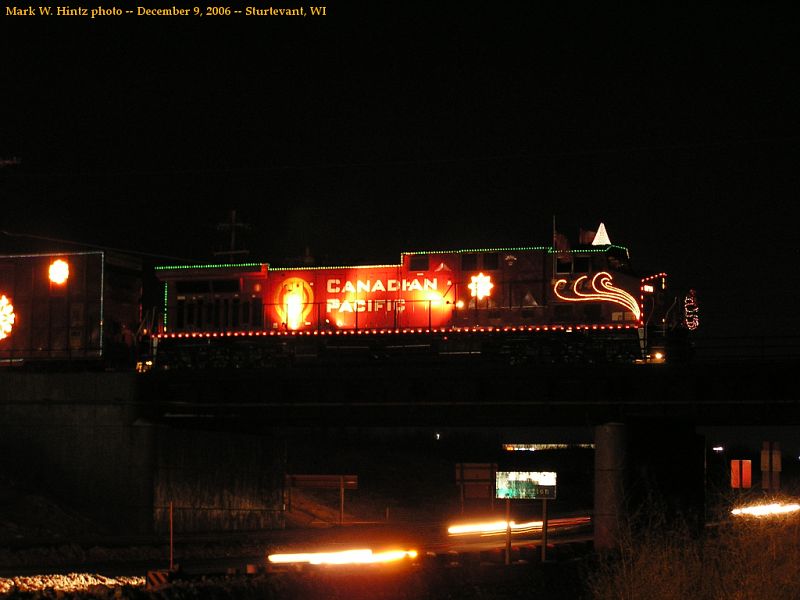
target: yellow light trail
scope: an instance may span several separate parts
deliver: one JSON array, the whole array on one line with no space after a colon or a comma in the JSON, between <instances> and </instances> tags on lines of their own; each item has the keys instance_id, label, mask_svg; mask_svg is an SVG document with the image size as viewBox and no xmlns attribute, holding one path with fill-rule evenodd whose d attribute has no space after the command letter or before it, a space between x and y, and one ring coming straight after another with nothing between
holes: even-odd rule
<instances>
[{"instance_id":1,"label":"yellow light trail","mask_svg":"<svg viewBox=\"0 0 800 600\"><path fill-rule=\"evenodd\" d=\"M503 520L482 522L453 525L448 528L448 534L452 536L475 535L488 536L506 533L508 521ZM590 517L575 517L555 519L548 520L548 528L555 528L573 525L581 525L590 523ZM544 523L540 520L522 523L510 522L511 534L541 530Z\"/></svg>"},{"instance_id":2,"label":"yellow light trail","mask_svg":"<svg viewBox=\"0 0 800 600\"><path fill-rule=\"evenodd\" d=\"M306 563L314 565L329 564L335 565L354 564L369 564L393 562L409 558L416 558L417 550L391 550L374 553L371 549L353 549L333 552L298 553L292 554L274 554L268 556L269 562L275 564L300 563Z\"/></svg>"},{"instance_id":3,"label":"yellow light trail","mask_svg":"<svg viewBox=\"0 0 800 600\"><path fill-rule=\"evenodd\" d=\"M796 503L785 504L777 502L769 504L753 505L731 510L732 515L742 516L742 515L759 517L766 516L772 516L791 513L800 510L800 504Z\"/></svg>"}]
</instances>

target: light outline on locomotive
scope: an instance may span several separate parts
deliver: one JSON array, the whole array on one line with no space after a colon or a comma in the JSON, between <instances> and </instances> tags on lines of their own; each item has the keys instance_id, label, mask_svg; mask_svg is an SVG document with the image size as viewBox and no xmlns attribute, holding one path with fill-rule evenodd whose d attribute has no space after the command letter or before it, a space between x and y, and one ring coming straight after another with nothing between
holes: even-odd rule
<instances>
[{"instance_id":1,"label":"light outline on locomotive","mask_svg":"<svg viewBox=\"0 0 800 600\"><path fill-rule=\"evenodd\" d=\"M269 335L323 335L349 331L387 333L473 330L477 331L510 330L533 331L631 329L643 326L644 305L643 280L630 273L621 273L621 277L630 279L627 287L634 288L634 280L642 292L639 304L631 293L612 284L616 278L604 268L594 273L588 293L581 290L589 275L571 278L574 297L565 296L558 290L568 282L555 262L568 255L581 256L607 254L613 250L623 251L629 259L629 250L625 246L609 245L559 251L551 246L506 247L433 251L407 251L400 254L400 263L390 264L320 266L272 267L267 262L227 263L154 267L164 284L163 328L158 337L201 337ZM551 273L546 260L537 273L540 280L550 279L553 298L541 297L541 304L534 299L531 308L567 302L613 303L625 309L614 321L622 320L630 323L611 322L610 316L585 322L545 323L457 322L455 317L465 303L459 296L470 298L470 304L461 314L522 308L522 306L499 306L491 304L491 295L478 294L478 288L466 282L468 278L484 276L491 285L503 286L510 282L495 280L477 267L472 277L469 269L455 268L442 259L434 269L433 264L441 258L506 252L526 253L539 252L552 258ZM209 287L205 292L181 294L169 286L181 281L195 280L210 269L219 278L259 279L260 283L248 289L240 288L230 297L243 302L248 298L262 300L263 318L249 318L242 324L215 323L209 328L209 319L198 313L200 326L177 324L169 328L171 301L179 302L192 297L218 298L225 295L213 293ZM359 322L359 313L383 312L395 315L394 323ZM426 317L402 324L398 323L396 317L415 302ZM437 257L425 268L413 269L409 259L422 255ZM368 295L377 291L396 293L393 298L373 298ZM507 255L504 259L509 270L518 261L517 255ZM348 323L333 313L349 313L356 317ZM199 304L196 311L217 311L216 307ZM330 273L326 280L308 275L321 271ZM422 297L401 296L406 292L428 292ZM270 280L270 274L283 275L284 281ZM666 274L661 273L647 278L662 277L664 290ZM472 291L470 295L457 293L459 288ZM503 272L503 266L495 265L492 269ZM311 314L315 305L318 311L314 319ZM367 279L358 274L368 270ZM489 298L484 306L478 303L485 298ZM454 281L454 275L460 275L462 279Z\"/></svg>"}]
</instances>

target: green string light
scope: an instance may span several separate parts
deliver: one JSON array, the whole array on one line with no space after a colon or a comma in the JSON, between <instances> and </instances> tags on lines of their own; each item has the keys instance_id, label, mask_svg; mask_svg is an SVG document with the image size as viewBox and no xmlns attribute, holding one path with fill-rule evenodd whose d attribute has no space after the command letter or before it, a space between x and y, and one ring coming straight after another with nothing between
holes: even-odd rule
<instances>
[{"instance_id":1,"label":"green string light","mask_svg":"<svg viewBox=\"0 0 800 600\"><path fill-rule=\"evenodd\" d=\"M231 268L244 268L268 266L268 263L234 263L230 264L215 264L191 265L156 266L154 270L167 270L190 269L208 269Z\"/></svg>"}]
</instances>

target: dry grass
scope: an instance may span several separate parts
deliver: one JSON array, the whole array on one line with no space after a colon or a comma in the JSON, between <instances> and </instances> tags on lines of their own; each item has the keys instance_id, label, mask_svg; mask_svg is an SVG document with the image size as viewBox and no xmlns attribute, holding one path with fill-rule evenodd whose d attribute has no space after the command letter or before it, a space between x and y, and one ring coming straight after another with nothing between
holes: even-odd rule
<instances>
[{"instance_id":1,"label":"dry grass","mask_svg":"<svg viewBox=\"0 0 800 600\"><path fill-rule=\"evenodd\" d=\"M618 552L600 558L587 580L593 598L600 600L662 600L681 599L704 600L800 600L800 516L794 515L767 518L737 517L728 519L700 535L692 534L684 524L651 515L645 524L641 519L632 519L632 526L622 531Z\"/></svg>"}]
</instances>

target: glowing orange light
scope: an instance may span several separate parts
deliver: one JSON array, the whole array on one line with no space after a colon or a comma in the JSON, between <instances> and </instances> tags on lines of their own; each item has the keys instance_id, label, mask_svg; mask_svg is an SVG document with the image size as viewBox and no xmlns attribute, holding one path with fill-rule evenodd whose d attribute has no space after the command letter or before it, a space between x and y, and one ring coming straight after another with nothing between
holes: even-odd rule
<instances>
[{"instance_id":1,"label":"glowing orange light","mask_svg":"<svg viewBox=\"0 0 800 600\"><path fill-rule=\"evenodd\" d=\"M303 326L312 309L314 296L313 291L308 282L299 277L291 277L286 280L282 286L278 288L276 295L276 311L280 319L288 329L296 330Z\"/></svg>"},{"instance_id":2,"label":"glowing orange light","mask_svg":"<svg viewBox=\"0 0 800 600\"><path fill-rule=\"evenodd\" d=\"M506 532L509 525L512 533L522 533L541 530L543 525L542 521L533 521L522 523L517 523L514 521L497 520L499 521L479 522L455 525L448 527L448 534L452 536L463 536L474 535L489 536L507 533ZM548 526L553 528L585 525L591 522L591 518L587 516L548 519Z\"/></svg>"},{"instance_id":3,"label":"glowing orange light","mask_svg":"<svg viewBox=\"0 0 800 600\"><path fill-rule=\"evenodd\" d=\"M590 284L593 293L584 293L578 290L579 286L588 276L584 275L576 279L571 286L574 297L563 296L558 289L567 284L567 279L560 279L555 282L553 289L554 293L559 299L571 302L594 302L599 301L616 303L631 311L638 321L641 317L641 310L635 298L627 292L613 286L611 274L605 272L598 272L592 278Z\"/></svg>"},{"instance_id":4,"label":"glowing orange light","mask_svg":"<svg viewBox=\"0 0 800 600\"><path fill-rule=\"evenodd\" d=\"M760 517L765 516L773 516L800 511L800 504L796 503L786 504L776 502L776 503L757 505L753 505L732 510L731 514L739 516L743 515Z\"/></svg>"},{"instance_id":5,"label":"glowing orange light","mask_svg":"<svg viewBox=\"0 0 800 600\"><path fill-rule=\"evenodd\" d=\"M5 295L0 295L0 340L4 339L11 333L15 320L15 315L13 306Z\"/></svg>"},{"instance_id":6,"label":"glowing orange light","mask_svg":"<svg viewBox=\"0 0 800 600\"><path fill-rule=\"evenodd\" d=\"M450 535L468 535L472 534L491 535L506 532L509 523L503 520L490 522L474 523L459 525L454 525L447 528ZM517 523L511 520L510 525L512 532L525 531L529 531L542 528L542 521L534 521L526 523Z\"/></svg>"},{"instance_id":7,"label":"glowing orange light","mask_svg":"<svg viewBox=\"0 0 800 600\"><path fill-rule=\"evenodd\" d=\"M494 285L491 282L491 277L485 275L481 272L476 276L471 276L471 283L467 286L471 291L471 295L479 300L489 296Z\"/></svg>"},{"instance_id":8,"label":"glowing orange light","mask_svg":"<svg viewBox=\"0 0 800 600\"><path fill-rule=\"evenodd\" d=\"M416 558L418 552L414 550L391 550L374 553L371 549L354 549L345 551L287 554L274 554L268 556L269 562L277 564L296 563L306 563L315 565L326 564L338 565L349 564L370 564L392 562L402 560L406 558Z\"/></svg>"},{"instance_id":9,"label":"glowing orange light","mask_svg":"<svg viewBox=\"0 0 800 600\"><path fill-rule=\"evenodd\" d=\"M69 267L68 263L61 259L58 259L52 262L49 268L49 278L51 282L60 285L66 282L69 276Z\"/></svg>"},{"instance_id":10,"label":"glowing orange light","mask_svg":"<svg viewBox=\"0 0 800 600\"><path fill-rule=\"evenodd\" d=\"M460 309L464 307L464 303L462 300L458 300L456 303L456 307Z\"/></svg>"},{"instance_id":11,"label":"glowing orange light","mask_svg":"<svg viewBox=\"0 0 800 600\"><path fill-rule=\"evenodd\" d=\"M443 305L443 298L441 294L436 292L430 292L426 295L426 299L430 304L430 306L434 307L438 307Z\"/></svg>"},{"instance_id":12,"label":"glowing orange light","mask_svg":"<svg viewBox=\"0 0 800 600\"><path fill-rule=\"evenodd\" d=\"M298 293L292 292L285 295L284 299L286 306L286 320L289 328L293 330L298 329L301 323L302 313L302 301Z\"/></svg>"}]
</instances>

